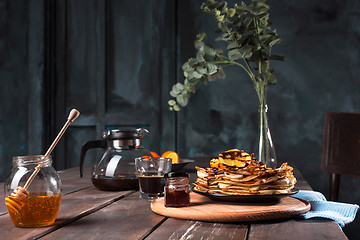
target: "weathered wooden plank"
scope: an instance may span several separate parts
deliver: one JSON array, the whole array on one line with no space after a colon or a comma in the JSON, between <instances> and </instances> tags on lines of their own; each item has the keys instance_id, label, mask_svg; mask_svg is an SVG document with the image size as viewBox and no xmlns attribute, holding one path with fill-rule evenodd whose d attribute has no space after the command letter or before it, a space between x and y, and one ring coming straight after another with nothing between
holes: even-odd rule
<instances>
[{"instance_id":1,"label":"weathered wooden plank","mask_svg":"<svg viewBox=\"0 0 360 240\"><path fill-rule=\"evenodd\" d=\"M0 186L0 216L6 214L7 214L7 210L5 204L4 197L5 199L4 187L4 183L1 183Z\"/></svg>"},{"instance_id":2,"label":"weathered wooden plank","mask_svg":"<svg viewBox=\"0 0 360 240\"><path fill-rule=\"evenodd\" d=\"M14 226L8 214L0 216L0 227L1 237L4 239L26 239L44 235L73 222L102 208L117 201L127 195L131 194L134 191L110 192L100 191L93 187L63 196L57 220L53 226L40 228L18 228ZM83 233L85 228L80 228ZM127 213L131 215L131 212Z\"/></svg>"},{"instance_id":3,"label":"weathered wooden plank","mask_svg":"<svg viewBox=\"0 0 360 240\"><path fill-rule=\"evenodd\" d=\"M210 240L225 239L238 239L236 240L246 239L248 228L248 224L226 223L228 224L193 221L188 221L169 218L149 236L145 238L150 240L167 239L171 240L184 239L206 239Z\"/></svg>"},{"instance_id":4,"label":"weathered wooden plank","mask_svg":"<svg viewBox=\"0 0 360 240\"><path fill-rule=\"evenodd\" d=\"M85 217L45 236L44 239L138 239L152 231L155 226L161 223L165 218L152 212L150 208L150 201L146 199L139 199L139 192L120 200Z\"/></svg>"},{"instance_id":5,"label":"weathered wooden plank","mask_svg":"<svg viewBox=\"0 0 360 240\"><path fill-rule=\"evenodd\" d=\"M249 240L254 240L252 239L260 240L264 239L269 240L286 240L290 239L297 240L322 239L333 240L347 239L346 235L342 231L340 227L333 221L323 219L319 220L290 220L274 222L269 222L253 223L250 228L249 235Z\"/></svg>"},{"instance_id":6,"label":"weathered wooden plank","mask_svg":"<svg viewBox=\"0 0 360 240\"><path fill-rule=\"evenodd\" d=\"M80 177L80 174L79 167L72 167L74 168L65 169L67 170L62 170L58 171L60 178L66 180L64 179L70 178L76 176L76 177ZM84 166L83 173L84 174L83 178L90 178L91 176L91 172L92 166L88 165L86 166Z\"/></svg>"},{"instance_id":7,"label":"weathered wooden plank","mask_svg":"<svg viewBox=\"0 0 360 240\"><path fill-rule=\"evenodd\" d=\"M92 186L90 171L86 171L87 173L81 178L80 179L79 172L80 171L74 171L72 176L66 177L67 178L59 176L62 180L63 188L63 194L68 194L77 191L81 189L84 189Z\"/></svg>"}]
</instances>

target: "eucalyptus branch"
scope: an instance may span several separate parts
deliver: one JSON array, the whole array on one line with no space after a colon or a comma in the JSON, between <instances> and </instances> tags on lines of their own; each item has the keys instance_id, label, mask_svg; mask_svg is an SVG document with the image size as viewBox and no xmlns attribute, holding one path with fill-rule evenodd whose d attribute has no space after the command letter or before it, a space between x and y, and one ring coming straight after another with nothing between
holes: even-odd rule
<instances>
[{"instance_id":1,"label":"eucalyptus branch","mask_svg":"<svg viewBox=\"0 0 360 240\"><path fill-rule=\"evenodd\" d=\"M268 86L276 83L277 80L273 69L270 69L270 60L284 60L284 56L271 55L272 46L279 44L281 40L275 30L271 30L269 20L269 6L265 0L251 0L247 6L244 2L229 8L226 1L208 0L201 5L203 12L211 14L215 17L220 35L218 39L226 43L226 54L224 56L222 48L216 48L204 42L206 35L205 33L199 34L194 44L197 51L196 58L191 58L186 62L182 66L185 78L184 83L179 83L175 84L169 94L175 99L169 100L170 110L180 111L180 106L185 107L188 103L190 95L196 92L197 85L201 82L205 85L210 81L226 78L222 67L231 66L237 66L244 70L249 76L257 93L260 103L266 102L266 94Z\"/></svg>"},{"instance_id":2,"label":"eucalyptus branch","mask_svg":"<svg viewBox=\"0 0 360 240\"><path fill-rule=\"evenodd\" d=\"M254 84L255 80L256 82L256 77L254 73L253 72L248 60L246 59L244 59L244 61L248 68L250 73L249 74L250 77Z\"/></svg>"},{"instance_id":3,"label":"eucalyptus branch","mask_svg":"<svg viewBox=\"0 0 360 240\"><path fill-rule=\"evenodd\" d=\"M236 65L242 68L243 68L244 72L245 70L247 74L250 75L252 74L246 67L239 63L235 61L216 61L218 62L213 62L211 63L218 64L223 64Z\"/></svg>"},{"instance_id":4,"label":"eucalyptus branch","mask_svg":"<svg viewBox=\"0 0 360 240\"><path fill-rule=\"evenodd\" d=\"M243 68L250 77L254 82L253 77L255 77L254 73L253 73L252 69L248 63L246 59L244 59L244 61L247 67L247 69L241 64L235 61L234 60L234 65L237 65ZM240 45L237 40L234 36L233 34L227 26L226 28L228 35L229 33L230 39L234 42L236 42L240 47Z\"/></svg>"}]
</instances>

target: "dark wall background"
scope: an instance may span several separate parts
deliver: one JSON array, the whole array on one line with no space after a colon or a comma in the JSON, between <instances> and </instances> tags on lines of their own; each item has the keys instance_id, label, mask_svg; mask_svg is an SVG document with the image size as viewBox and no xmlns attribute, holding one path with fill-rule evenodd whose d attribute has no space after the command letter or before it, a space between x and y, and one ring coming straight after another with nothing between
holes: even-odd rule
<instances>
[{"instance_id":1,"label":"dark wall background","mask_svg":"<svg viewBox=\"0 0 360 240\"><path fill-rule=\"evenodd\" d=\"M167 111L167 102L172 84L182 80L181 64L196 54L192 44L196 34L205 31L209 34L209 41L214 38L215 19L199 11L202 1L179 0L175 1L154 0L150 1L90 0L61 1L55 0L0 0L0 180L4 180L11 167L12 156L44 153L65 121L68 113L74 106L81 111L81 116L68 130L53 154L54 164L58 170L78 165L79 152L83 143L91 139L100 139L103 129L125 126L143 126L149 128L151 134L144 139L143 146L160 153L166 150L177 150L181 156L195 156L214 155L234 147L253 153L257 138L257 98L250 79L238 68L226 68L226 79L201 87L185 109L178 113ZM320 171L323 113L328 111L359 112L360 94L359 68L360 42L360 2L356 0L306 0L300 1L279 0L271 2L271 19L283 41L273 51L286 56L286 61L274 65L279 82L270 88L268 95L269 122L278 157L282 161L288 160L298 167L315 190L328 194L328 175ZM360 204L359 178L344 177L341 184L340 201ZM358 220L344 228L350 238L356 238L355 228L360 226ZM95 151L87 157L87 163L91 163L99 153Z\"/></svg>"}]
</instances>

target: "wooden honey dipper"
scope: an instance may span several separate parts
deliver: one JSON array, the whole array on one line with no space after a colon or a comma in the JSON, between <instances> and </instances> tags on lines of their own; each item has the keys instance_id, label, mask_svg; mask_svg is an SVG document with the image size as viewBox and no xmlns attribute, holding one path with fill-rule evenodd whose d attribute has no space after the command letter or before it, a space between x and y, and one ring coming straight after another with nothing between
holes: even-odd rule
<instances>
[{"instance_id":1,"label":"wooden honey dipper","mask_svg":"<svg viewBox=\"0 0 360 240\"><path fill-rule=\"evenodd\" d=\"M80 114L79 110L73 109L72 109L67 119L67 121L64 125L51 145L45 154L42 158L43 159L44 159L51 154L51 153L62 136L72 121L73 122ZM31 175L25 184L24 187L18 186L11 195L13 197L25 197L29 196L29 192L27 189L33 180L40 170L41 165L39 163L35 168L35 170ZM11 203L6 203L7 205Z\"/></svg>"}]
</instances>

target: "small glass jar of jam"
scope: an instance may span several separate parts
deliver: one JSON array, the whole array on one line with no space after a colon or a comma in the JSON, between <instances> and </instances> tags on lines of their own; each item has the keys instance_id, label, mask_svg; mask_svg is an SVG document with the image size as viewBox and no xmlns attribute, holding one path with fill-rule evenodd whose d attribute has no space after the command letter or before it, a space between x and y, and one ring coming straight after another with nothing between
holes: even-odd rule
<instances>
[{"instance_id":1,"label":"small glass jar of jam","mask_svg":"<svg viewBox=\"0 0 360 240\"><path fill-rule=\"evenodd\" d=\"M61 203L62 184L59 176L55 169L52 166L52 161L51 156L35 155L37 156L17 156L13 158L13 167L5 183L5 201L9 215L16 227L38 227L51 225L55 222ZM20 192L16 191L19 187L23 188ZM36 173L36 174L33 179L31 174ZM30 177L33 181L28 181Z\"/></svg>"},{"instance_id":2,"label":"small glass jar of jam","mask_svg":"<svg viewBox=\"0 0 360 240\"><path fill-rule=\"evenodd\" d=\"M187 173L183 172L171 172L166 174L165 175L165 207L185 207L190 205L190 193L189 176Z\"/></svg>"}]
</instances>

